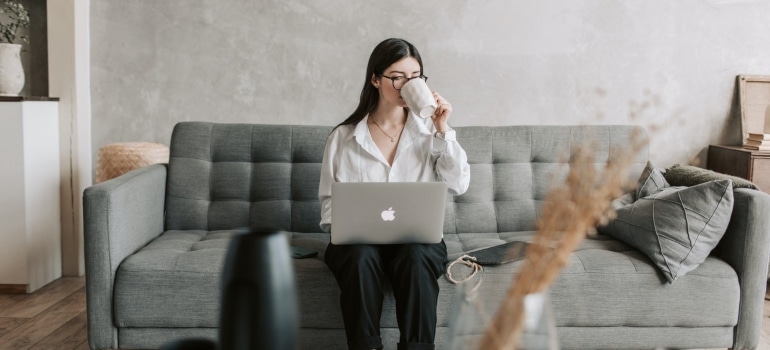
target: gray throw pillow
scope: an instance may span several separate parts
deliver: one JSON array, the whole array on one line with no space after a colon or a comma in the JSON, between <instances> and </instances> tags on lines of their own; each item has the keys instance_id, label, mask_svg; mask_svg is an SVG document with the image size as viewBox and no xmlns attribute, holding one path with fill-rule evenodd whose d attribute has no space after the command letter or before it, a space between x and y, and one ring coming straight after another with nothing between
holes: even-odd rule
<instances>
[{"instance_id":1,"label":"gray throw pillow","mask_svg":"<svg viewBox=\"0 0 770 350\"><path fill-rule=\"evenodd\" d=\"M635 200L643 198L655 193L659 192L670 185L661 173L659 169L656 168L648 161L644 170L638 181L638 187L635 192Z\"/></svg>"},{"instance_id":2,"label":"gray throw pillow","mask_svg":"<svg viewBox=\"0 0 770 350\"><path fill-rule=\"evenodd\" d=\"M663 188L669 186L662 174L648 161L639 178L635 189L626 193L612 202L612 206L613 210L617 210L635 202L639 198L645 197L651 193L657 192ZM604 229L600 227L598 232L603 233Z\"/></svg>"},{"instance_id":3,"label":"gray throw pillow","mask_svg":"<svg viewBox=\"0 0 770 350\"><path fill-rule=\"evenodd\" d=\"M665 186L656 190L658 184L652 179L647 188L641 187L638 193L645 195L634 202L617 210L617 217L600 230L638 249L649 257L662 272L668 282L672 283L679 277L694 269L703 262L725 233L732 213L733 203L732 184L730 180L716 180L690 187L677 187ZM659 170L655 169L649 174L653 178L662 177Z\"/></svg>"},{"instance_id":4,"label":"gray throw pillow","mask_svg":"<svg viewBox=\"0 0 770 350\"><path fill-rule=\"evenodd\" d=\"M755 184L745 179L734 176L724 174L693 166L682 165L676 164L666 170L664 174L665 179L673 186L691 186L713 180L728 179L733 182L733 188L747 188L757 190L760 188Z\"/></svg>"}]
</instances>

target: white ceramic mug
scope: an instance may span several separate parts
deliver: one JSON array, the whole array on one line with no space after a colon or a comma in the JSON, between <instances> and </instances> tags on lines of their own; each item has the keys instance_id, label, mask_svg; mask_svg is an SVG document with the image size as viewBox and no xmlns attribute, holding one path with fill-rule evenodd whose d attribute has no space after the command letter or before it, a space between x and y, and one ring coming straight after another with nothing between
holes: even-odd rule
<instances>
[{"instance_id":1,"label":"white ceramic mug","mask_svg":"<svg viewBox=\"0 0 770 350\"><path fill-rule=\"evenodd\" d=\"M409 109L417 115L423 118L427 118L432 116L437 108L437 104L430 89L424 80L420 78L416 78L408 81L401 89L401 96L406 103Z\"/></svg>"}]
</instances>

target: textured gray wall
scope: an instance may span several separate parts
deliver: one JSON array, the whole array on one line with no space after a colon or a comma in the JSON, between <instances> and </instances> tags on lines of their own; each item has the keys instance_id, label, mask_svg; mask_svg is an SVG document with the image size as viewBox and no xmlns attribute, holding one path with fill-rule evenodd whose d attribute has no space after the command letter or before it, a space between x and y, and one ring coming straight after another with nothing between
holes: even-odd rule
<instances>
[{"instance_id":1,"label":"textured gray wall","mask_svg":"<svg viewBox=\"0 0 770 350\"><path fill-rule=\"evenodd\" d=\"M173 124L187 120L284 124L336 124L354 110L362 86L368 54L380 40L399 36L413 42L422 53L430 86L453 103L453 125L564 124L642 124L652 129L652 161L660 167L701 158L708 143L740 143L740 120L735 99L737 74L770 74L770 20L770 2L745 0L620 1L600 0L429 0L425 1L195 0L100 0L91 2L93 156L106 143L129 141L153 141L167 144Z\"/></svg>"}]
</instances>

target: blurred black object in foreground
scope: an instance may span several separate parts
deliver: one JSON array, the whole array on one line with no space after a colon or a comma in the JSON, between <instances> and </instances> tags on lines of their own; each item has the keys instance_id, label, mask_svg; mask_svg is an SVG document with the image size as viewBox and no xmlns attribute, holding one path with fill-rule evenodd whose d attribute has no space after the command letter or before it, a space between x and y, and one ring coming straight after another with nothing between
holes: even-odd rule
<instances>
[{"instance_id":1,"label":"blurred black object in foreground","mask_svg":"<svg viewBox=\"0 0 770 350\"><path fill-rule=\"evenodd\" d=\"M221 307L218 349L225 350L268 349L295 350L299 327L298 316L298 306L292 261L287 237L279 231L242 233L234 236L229 246L222 276ZM161 350L217 350L217 344L211 340L201 339L184 339L166 344Z\"/></svg>"}]
</instances>

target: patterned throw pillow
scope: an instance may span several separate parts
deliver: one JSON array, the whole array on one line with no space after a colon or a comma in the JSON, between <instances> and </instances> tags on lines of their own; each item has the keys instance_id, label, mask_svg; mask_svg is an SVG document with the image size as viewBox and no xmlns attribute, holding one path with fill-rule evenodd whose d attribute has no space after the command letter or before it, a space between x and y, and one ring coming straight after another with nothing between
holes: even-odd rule
<instances>
[{"instance_id":1,"label":"patterned throw pillow","mask_svg":"<svg viewBox=\"0 0 770 350\"><path fill-rule=\"evenodd\" d=\"M670 283L694 269L703 262L725 233L732 213L733 203L732 184L730 180L718 180L706 182L692 187L673 187L668 185L658 169L653 169L649 173L647 181L640 181L641 185L637 192L639 197L636 201L617 209L617 217L606 226L600 228L600 232L610 235L638 249L649 257Z\"/></svg>"}]
</instances>

